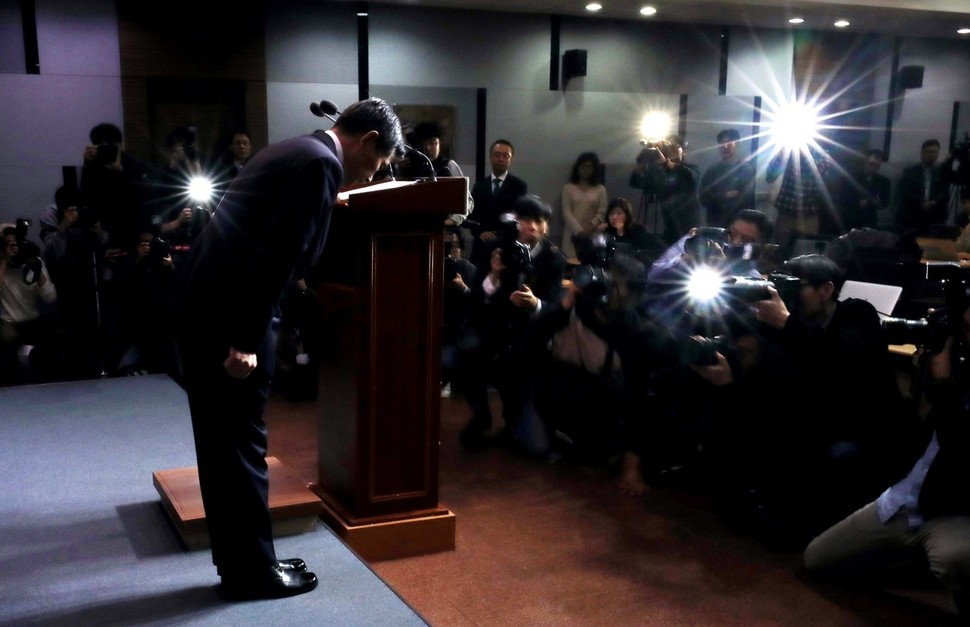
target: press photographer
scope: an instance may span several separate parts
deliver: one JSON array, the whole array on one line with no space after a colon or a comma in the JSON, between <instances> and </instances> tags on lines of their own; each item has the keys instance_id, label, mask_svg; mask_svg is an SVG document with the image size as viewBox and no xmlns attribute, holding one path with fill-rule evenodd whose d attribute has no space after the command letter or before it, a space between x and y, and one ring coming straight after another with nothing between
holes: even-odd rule
<instances>
[{"instance_id":1,"label":"press photographer","mask_svg":"<svg viewBox=\"0 0 970 627\"><path fill-rule=\"evenodd\" d=\"M54 376L56 348L53 318L48 314L56 302L57 292L41 259L39 247L27 239L27 230L31 223L28 219L18 219L15 226L8 225L2 229L3 249L0 253L0 385L13 385L30 382L42 381Z\"/></svg>"},{"instance_id":2,"label":"press photographer","mask_svg":"<svg viewBox=\"0 0 970 627\"><path fill-rule=\"evenodd\" d=\"M807 569L814 575L869 587L875 581L893 586L893 575L915 569L930 573L951 591L963 623L970 615L970 504L965 482L970 473L970 360L970 312L965 284L961 278L950 282L944 322L929 322L937 331L949 328L942 343L920 353L926 356L926 399L931 403L927 419L908 432L911 447L899 458L907 463L883 484L888 487L866 505L823 532L807 546L804 557Z\"/></svg>"},{"instance_id":3,"label":"press photographer","mask_svg":"<svg viewBox=\"0 0 970 627\"><path fill-rule=\"evenodd\" d=\"M673 243L695 226L702 223L699 196L699 184L701 175L699 167L684 161L684 150L687 144L678 135L663 140L643 142L644 147L636 158L636 166L631 174L629 182L631 187L643 190L645 205L648 198L655 202L659 213L663 218L663 236L667 243Z\"/></svg>"},{"instance_id":4,"label":"press photographer","mask_svg":"<svg viewBox=\"0 0 970 627\"><path fill-rule=\"evenodd\" d=\"M704 227L694 228L669 247L653 264L648 272L647 307L651 314L660 319L680 337L688 337L699 332L694 326L694 309L698 296L711 299L724 284L728 277L747 277L759 280L762 276L761 267L767 248L764 243L770 237L771 223L767 215L755 210L741 210L732 220L727 229ZM706 295L692 293L692 288L706 288L712 291ZM711 337L723 331L715 329L699 333ZM723 303L716 302L711 305L720 310Z\"/></svg>"},{"instance_id":5,"label":"press photographer","mask_svg":"<svg viewBox=\"0 0 970 627\"><path fill-rule=\"evenodd\" d=\"M676 421L669 420L674 397L667 382L676 377L679 347L667 330L649 318L642 306L645 283L644 266L632 256L616 251L610 237L599 234L574 236L574 246L582 264L573 270L571 286L559 302L552 304L535 329L538 337L548 341L549 349L537 389L536 407L550 432L566 434L568 440L550 438L550 453L556 456L567 456L585 463L614 464L621 492L640 495L649 489L643 472L656 474L659 465L669 464L674 441L670 433Z\"/></svg>"},{"instance_id":6,"label":"press photographer","mask_svg":"<svg viewBox=\"0 0 970 627\"><path fill-rule=\"evenodd\" d=\"M916 417L904 400L889 357L887 340L876 311L870 303L857 299L838 300L843 278L835 261L818 254L794 257L782 269L799 280L797 310L789 309L776 288L768 287L771 298L752 303L758 323L753 365L737 377L731 397L739 406L724 412L724 420L714 428L718 464L731 475L734 494L745 494L746 502L734 504L745 508L766 539L790 546L803 545L816 533L875 497L897 467L901 435ZM760 399L755 407L748 401L753 393ZM741 423L726 416L743 416Z\"/></svg>"},{"instance_id":7,"label":"press photographer","mask_svg":"<svg viewBox=\"0 0 970 627\"><path fill-rule=\"evenodd\" d=\"M550 302L559 300L566 258L547 236L552 209L537 196L527 195L517 198L513 205L514 220L505 220L488 253L489 266L479 269L472 291L467 329L460 340L463 367L466 377L465 394L473 415L459 436L466 447L477 448L487 441L492 422L488 401L487 387L490 382L499 390L502 400L506 441L516 441L530 451L534 443L525 431L517 431L520 421L527 426L532 425L524 417L531 396L537 355L542 349L529 330Z\"/></svg>"}]
</instances>

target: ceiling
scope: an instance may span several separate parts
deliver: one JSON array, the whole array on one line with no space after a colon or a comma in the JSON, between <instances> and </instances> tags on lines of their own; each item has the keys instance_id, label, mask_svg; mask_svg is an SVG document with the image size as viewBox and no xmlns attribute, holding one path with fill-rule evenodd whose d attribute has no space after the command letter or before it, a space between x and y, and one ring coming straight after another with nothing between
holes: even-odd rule
<instances>
[{"instance_id":1,"label":"ceiling","mask_svg":"<svg viewBox=\"0 0 970 627\"><path fill-rule=\"evenodd\" d=\"M610 19L745 26L760 28L795 28L815 30L842 30L863 33L875 33L913 37L950 38L970 40L970 35L961 35L956 32L958 28L970 28L970 0L657 0L597 0L604 8L595 14L584 9L590 0L381 0L370 4L390 4L510 12L520 12L570 16L587 16L591 19ZM658 11L653 17L642 17L638 11L645 5L653 5ZM850 25L844 29L836 29L832 24L839 19L849 20ZM788 19L801 16L806 22L798 26L788 25Z\"/></svg>"}]
</instances>

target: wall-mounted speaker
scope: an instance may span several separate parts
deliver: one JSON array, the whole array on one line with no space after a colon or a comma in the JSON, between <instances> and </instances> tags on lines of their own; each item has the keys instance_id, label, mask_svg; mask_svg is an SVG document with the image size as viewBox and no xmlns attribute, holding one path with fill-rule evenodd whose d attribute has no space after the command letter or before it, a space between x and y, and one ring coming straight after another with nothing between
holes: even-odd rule
<instances>
[{"instance_id":1,"label":"wall-mounted speaker","mask_svg":"<svg viewBox=\"0 0 970 627\"><path fill-rule=\"evenodd\" d=\"M563 57L562 72L563 86L573 77L585 77L587 73L587 50L583 49L572 49L564 52Z\"/></svg>"},{"instance_id":2,"label":"wall-mounted speaker","mask_svg":"<svg viewBox=\"0 0 970 627\"><path fill-rule=\"evenodd\" d=\"M898 84L900 89L908 89L921 88L923 83L924 66L903 66L898 71Z\"/></svg>"}]
</instances>

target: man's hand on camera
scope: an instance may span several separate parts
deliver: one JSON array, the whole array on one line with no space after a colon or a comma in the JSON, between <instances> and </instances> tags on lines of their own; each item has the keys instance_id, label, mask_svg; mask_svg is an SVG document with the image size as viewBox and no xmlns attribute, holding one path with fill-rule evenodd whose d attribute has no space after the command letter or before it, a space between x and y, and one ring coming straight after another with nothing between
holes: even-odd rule
<instances>
[{"instance_id":1,"label":"man's hand on camera","mask_svg":"<svg viewBox=\"0 0 970 627\"><path fill-rule=\"evenodd\" d=\"M539 300L532 292L529 286L523 284L520 289L514 292L510 296L510 300L514 306L527 309L533 312L538 306Z\"/></svg>"},{"instance_id":2,"label":"man's hand on camera","mask_svg":"<svg viewBox=\"0 0 970 627\"><path fill-rule=\"evenodd\" d=\"M257 358L256 354L246 353L241 352L230 346L228 357L224 361L223 365L228 375L233 378L240 379L244 379L250 375L257 365Z\"/></svg>"},{"instance_id":3,"label":"man's hand on camera","mask_svg":"<svg viewBox=\"0 0 970 627\"><path fill-rule=\"evenodd\" d=\"M771 297L769 300L758 301L754 306L756 317L759 321L778 329L783 329L790 315L790 313L777 291L774 287L767 287Z\"/></svg>"},{"instance_id":4,"label":"man's hand on camera","mask_svg":"<svg viewBox=\"0 0 970 627\"><path fill-rule=\"evenodd\" d=\"M493 230L494 231L483 231L480 235L480 239L485 242L490 242L495 240L497 236L497 232Z\"/></svg>"},{"instance_id":5,"label":"man's hand on camera","mask_svg":"<svg viewBox=\"0 0 970 627\"><path fill-rule=\"evenodd\" d=\"M726 386L734 382L732 371L724 355L719 352L714 352L717 364L707 365L690 364L690 368L696 372L701 377L713 385L719 387Z\"/></svg>"}]
</instances>

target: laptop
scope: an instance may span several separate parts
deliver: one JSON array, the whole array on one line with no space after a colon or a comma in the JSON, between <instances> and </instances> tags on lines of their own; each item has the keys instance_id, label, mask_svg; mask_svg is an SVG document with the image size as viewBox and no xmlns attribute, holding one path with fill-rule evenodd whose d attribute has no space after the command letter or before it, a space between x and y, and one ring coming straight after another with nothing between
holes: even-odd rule
<instances>
[{"instance_id":1,"label":"laptop","mask_svg":"<svg viewBox=\"0 0 970 627\"><path fill-rule=\"evenodd\" d=\"M850 298L857 298L871 303L879 314L880 319L892 316L893 311L901 296L903 288L900 286L863 282L851 280L845 280L839 295L840 301Z\"/></svg>"},{"instance_id":2,"label":"laptop","mask_svg":"<svg viewBox=\"0 0 970 627\"><path fill-rule=\"evenodd\" d=\"M927 237L916 237L917 245L921 248L923 260L930 261L949 261L958 262L959 258L955 244L953 240L945 238Z\"/></svg>"}]
</instances>

